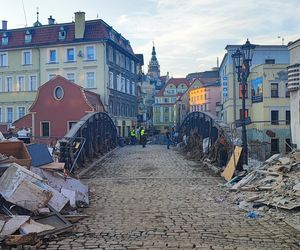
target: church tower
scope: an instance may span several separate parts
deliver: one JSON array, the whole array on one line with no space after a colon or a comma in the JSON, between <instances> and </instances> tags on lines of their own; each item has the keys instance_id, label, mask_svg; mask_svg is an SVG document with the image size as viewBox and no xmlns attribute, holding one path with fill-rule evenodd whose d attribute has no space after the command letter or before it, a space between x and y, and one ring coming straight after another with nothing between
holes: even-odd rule
<instances>
[{"instance_id":1,"label":"church tower","mask_svg":"<svg viewBox=\"0 0 300 250\"><path fill-rule=\"evenodd\" d=\"M152 79L150 80L158 80L160 76L160 66L158 61L156 57L156 53L154 43L153 45L152 52L152 56L148 66L148 71L147 75Z\"/></svg>"}]
</instances>

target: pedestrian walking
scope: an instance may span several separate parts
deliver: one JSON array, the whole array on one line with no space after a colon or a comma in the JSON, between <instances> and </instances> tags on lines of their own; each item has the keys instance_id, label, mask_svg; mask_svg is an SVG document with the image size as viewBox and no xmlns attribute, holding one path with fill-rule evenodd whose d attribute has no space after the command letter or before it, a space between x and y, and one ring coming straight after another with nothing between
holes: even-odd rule
<instances>
[{"instance_id":1,"label":"pedestrian walking","mask_svg":"<svg viewBox=\"0 0 300 250\"><path fill-rule=\"evenodd\" d=\"M140 137L141 143L144 149L146 146L146 142L147 140L145 130L143 127L141 127L140 132Z\"/></svg>"},{"instance_id":2,"label":"pedestrian walking","mask_svg":"<svg viewBox=\"0 0 300 250\"><path fill-rule=\"evenodd\" d=\"M167 149L170 149L170 146L172 142L171 137L171 132L170 134L169 129L166 133L167 143Z\"/></svg>"}]
</instances>

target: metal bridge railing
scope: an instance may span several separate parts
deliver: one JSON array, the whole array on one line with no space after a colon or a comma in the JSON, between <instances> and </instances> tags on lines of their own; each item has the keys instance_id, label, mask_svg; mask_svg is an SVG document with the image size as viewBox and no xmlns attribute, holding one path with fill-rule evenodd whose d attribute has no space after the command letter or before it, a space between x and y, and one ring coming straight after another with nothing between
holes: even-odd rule
<instances>
[{"instance_id":1,"label":"metal bridge railing","mask_svg":"<svg viewBox=\"0 0 300 250\"><path fill-rule=\"evenodd\" d=\"M95 157L97 157L106 153L113 149L117 146L117 130L110 116L106 113L98 112L93 112L95 113L90 113L83 117L80 121L76 123L60 142L60 161L66 163L65 167L71 172L75 169L76 165L83 165L87 160L91 160Z\"/></svg>"}]
</instances>

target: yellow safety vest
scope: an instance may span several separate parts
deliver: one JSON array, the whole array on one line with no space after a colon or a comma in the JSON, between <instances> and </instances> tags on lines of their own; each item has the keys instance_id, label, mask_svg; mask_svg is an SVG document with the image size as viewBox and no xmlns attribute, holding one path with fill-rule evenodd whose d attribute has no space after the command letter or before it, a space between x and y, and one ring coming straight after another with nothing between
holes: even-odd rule
<instances>
[{"instance_id":1,"label":"yellow safety vest","mask_svg":"<svg viewBox=\"0 0 300 250\"><path fill-rule=\"evenodd\" d=\"M143 128L141 131L141 135L142 137L145 133L145 130Z\"/></svg>"},{"instance_id":2,"label":"yellow safety vest","mask_svg":"<svg viewBox=\"0 0 300 250\"><path fill-rule=\"evenodd\" d=\"M134 137L136 136L135 131L133 129L131 132L131 136Z\"/></svg>"}]
</instances>

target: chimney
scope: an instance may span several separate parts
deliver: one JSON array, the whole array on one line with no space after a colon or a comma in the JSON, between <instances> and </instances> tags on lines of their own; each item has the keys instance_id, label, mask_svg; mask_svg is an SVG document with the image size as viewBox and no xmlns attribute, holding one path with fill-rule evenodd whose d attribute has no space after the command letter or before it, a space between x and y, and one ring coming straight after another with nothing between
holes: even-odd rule
<instances>
[{"instance_id":1,"label":"chimney","mask_svg":"<svg viewBox=\"0 0 300 250\"><path fill-rule=\"evenodd\" d=\"M6 20L2 20L2 30L7 30L7 21Z\"/></svg>"},{"instance_id":2,"label":"chimney","mask_svg":"<svg viewBox=\"0 0 300 250\"><path fill-rule=\"evenodd\" d=\"M51 14L50 17L48 19L48 25L53 25L55 21L54 17L53 19Z\"/></svg>"},{"instance_id":3,"label":"chimney","mask_svg":"<svg viewBox=\"0 0 300 250\"><path fill-rule=\"evenodd\" d=\"M80 12L75 12L75 39L80 39L84 38L85 28L85 12L84 12L78 11Z\"/></svg>"}]
</instances>

